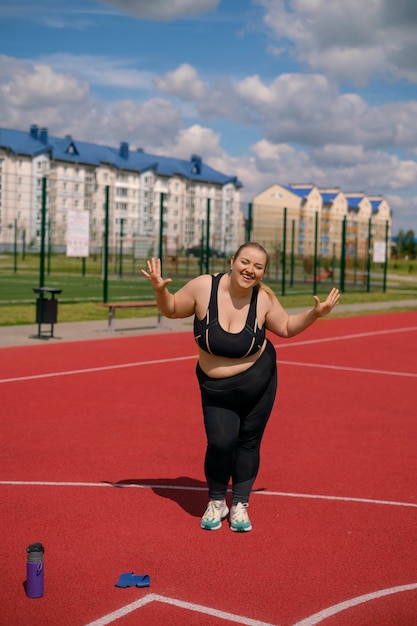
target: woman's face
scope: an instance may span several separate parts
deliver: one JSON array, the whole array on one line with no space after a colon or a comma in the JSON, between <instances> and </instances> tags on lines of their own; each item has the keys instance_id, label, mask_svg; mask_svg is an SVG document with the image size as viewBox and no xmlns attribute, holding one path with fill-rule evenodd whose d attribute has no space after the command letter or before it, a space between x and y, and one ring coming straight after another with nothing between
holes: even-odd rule
<instances>
[{"instance_id":1,"label":"woman's face","mask_svg":"<svg viewBox=\"0 0 417 626\"><path fill-rule=\"evenodd\" d=\"M231 269L232 276L236 277L240 285L244 285L248 287L252 287L260 282L265 274L267 258L264 252L253 246L247 246L240 250L239 254L235 257L232 258Z\"/></svg>"}]
</instances>

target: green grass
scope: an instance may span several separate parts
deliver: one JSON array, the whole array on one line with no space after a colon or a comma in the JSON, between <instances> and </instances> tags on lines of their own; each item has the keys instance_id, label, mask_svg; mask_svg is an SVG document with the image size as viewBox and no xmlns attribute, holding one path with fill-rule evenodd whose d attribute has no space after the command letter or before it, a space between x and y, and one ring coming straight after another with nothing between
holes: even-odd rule
<instances>
[{"instance_id":1,"label":"green grass","mask_svg":"<svg viewBox=\"0 0 417 626\"><path fill-rule=\"evenodd\" d=\"M107 319L107 310L95 305L104 300L104 286L100 271L100 259L87 259L85 276L83 277L81 259L68 258L64 254L51 257L50 271L45 267L45 285L62 290L58 297L58 321L63 322ZM35 322L37 296L32 290L39 285L39 255L26 255L25 261L18 259L18 268L14 273L13 255L1 255L0 260L0 326L31 324ZM372 268L371 288L368 293L359 273L355 285L353 269L348 270L345 291L340 299L342 304L362 304L364 312L368 302L387 302L387 310L391 301L417 299L417 267L410 261L391 261L388 270L387 290L383 292L383 275L380 267ZM148 281L141 276L140 268L145 266L144 261L133 264L131 260L124 259L123 277L119 277L118 264L113 262L109 264L110 273L107 286L107 301L152 300L154 295ZM279 272L272 267L267 283L273 288L284 308L307 307L312 305L313 284L309 281L303 281L298 267L298 281L290 288L288 279L285 289L285 295L281 295L282 288ZM191 259L187 262L183 259L178 267L181 277L175 277L170 287L173 292L180 287L191 277L198 274L198 259ZM156 309L148 308L140 310L118 310L118 318L156 316ZM319 296L324 296L333 285L329 280L317 285ZM226 259L217 259L211 271L223 271L229 266ZM175 276L173 263L168 261L165 275Z\"/></svg>"},{"instance_id":2,"label":"green grass","mask_svg":"<svg viewBox=\"0 0 417 626\"><path fill-rule=\"evenodd\" d=\"M67 303L59 301L58 310L58 322L71 322L101 320L107 319L107 310L91 302ZM391 302L400 300L417 299L417 289L415 292L375 293L347 293L342 295L341 304L355 304L360 303L363 307L363 311L367 310L367 303L380 302L387 302L386 311L391 309ZM31 304L4 305L0 307L0 326L9 326L35 323L36 312L35 298ZM301 294L300 295L278 296L280 301L284 308L303 307L307 308L313 304L312 294ZM156 308L148 308L141 310L126 310L120 309L117 313L118 319L137 317L144 317L155 316L157 312ZM332 315L346 315L346 313L339 313L336 308ZM401 310L396 306L395 311L411 309L416 307L405 307Z\"/></svg>"}]
</instances>

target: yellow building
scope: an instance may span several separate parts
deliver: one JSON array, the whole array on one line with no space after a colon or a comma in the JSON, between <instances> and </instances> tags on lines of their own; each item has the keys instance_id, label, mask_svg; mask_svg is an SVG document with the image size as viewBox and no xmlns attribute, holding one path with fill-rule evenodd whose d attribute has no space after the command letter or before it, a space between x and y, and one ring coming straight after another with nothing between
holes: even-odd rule
<instances>
[{"instance_id":1,"label":"yellow building","mask_svg":"<svg viewBox=\"0 0 417 626\"><path fill-rule=\"evenodd\" d=\"M367 255L369 237L371 245L375 241L385 242L388 234L388 242L391 236L392 221L390 208L386 200L380 196L368 196L362 192L344 192L338 187L318 188L311 182L285 185L275 184L256 195L252 203L252 239L259 241L272 253L283 249L284 229L284 215L286 215L286 252L305 257L317 254L321 259L340 258L344 232L346 257L363 258Z\"/></svg>"}]
</instances>

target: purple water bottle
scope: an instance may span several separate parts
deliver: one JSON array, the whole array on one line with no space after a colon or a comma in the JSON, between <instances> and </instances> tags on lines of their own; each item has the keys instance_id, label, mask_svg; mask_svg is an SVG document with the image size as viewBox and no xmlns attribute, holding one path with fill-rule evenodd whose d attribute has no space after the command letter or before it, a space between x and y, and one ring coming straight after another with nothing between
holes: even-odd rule
<instances>
[{"instance_id":1,"label":"purple water bottle","mask_svg":"<svg viewBox=\"0 0 417 626\"><path fill-rule=\"evenodd\" d=\"M34 543L28 546L27 551L27 569L26 592L28 597L33 598L38 598L44 596L44 562L43 558L44 554L44 548L42 544L38 542L39 543Z\"/></svg>"}]
</instances>

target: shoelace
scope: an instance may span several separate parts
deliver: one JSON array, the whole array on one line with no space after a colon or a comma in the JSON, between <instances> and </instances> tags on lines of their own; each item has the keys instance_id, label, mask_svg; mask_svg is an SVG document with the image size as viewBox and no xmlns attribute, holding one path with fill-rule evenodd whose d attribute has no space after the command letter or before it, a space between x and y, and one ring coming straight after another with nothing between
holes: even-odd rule
<instances>
[{"instance_id":1,"label":"shoelace","mask_svg":"<svg viewBox=\"0 0 417 626\"><path fill-rule=\"evenodd\" d=\"M224 504L220 502L217 506L214 501L210 501L206 510L206 512L204 516L205 519L211 519L215 517L217 513L221 512L222 508L223 510Z\"/></svg>"},{"instance_id":2,"label":"shoelace","mask_svg":"<svg viewBox=\"0 0 417 626\"><path fill-rule=\"evenodd\" d=\"M247 520L247 510L246 510L248 505L245 503L239 503L234 507L233 514L233 518L237 521L241 522Z\"/></svg>"}]
</instances>

